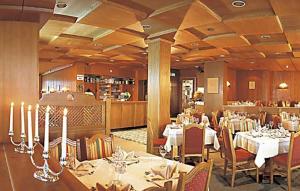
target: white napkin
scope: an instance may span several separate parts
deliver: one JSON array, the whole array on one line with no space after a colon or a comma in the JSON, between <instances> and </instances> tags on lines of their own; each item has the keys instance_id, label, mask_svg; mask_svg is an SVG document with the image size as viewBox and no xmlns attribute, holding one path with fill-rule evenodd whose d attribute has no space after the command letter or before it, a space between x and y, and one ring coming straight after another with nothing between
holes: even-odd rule
<instances>
[{"instance_id":1,"label":"white napkin","mask_svg":"<svg viewBox=\"0 0 300 191\"><path fill-rule=\"evenodd\" d=\"M151 169L152 173L155 175L157 175L167 180L171 178L172 178L172 177L175 172L177 168L177 164L167 164L169 165L165 165L167 166L162 168L160 166L152 168Z\"/></svg>"}]
</instances>

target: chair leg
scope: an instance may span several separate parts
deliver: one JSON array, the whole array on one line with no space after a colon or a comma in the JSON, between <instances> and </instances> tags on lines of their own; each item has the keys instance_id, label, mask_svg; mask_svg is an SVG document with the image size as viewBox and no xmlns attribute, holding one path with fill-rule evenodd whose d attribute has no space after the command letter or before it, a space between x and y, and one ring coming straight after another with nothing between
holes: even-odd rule
<instances>
[{"instance_id":1,"label":"chair leg","mask_svg":"<svg viewBox=\"0 0 300 191\"><path fill-rule=\"evenodd\" d=\"M292 172L289 168L288 170L288 174L287 172L288 176L287 178L288 184L288 191L291 191L292 189L292 178L291 180L292 176Z\"/></svg>"},{"instance_id":2,"label":"chair leg","mask_svg":"<svg viewBox=\"0 0 300 191\"><path fill-rule=\"evenodd\" d=\"M211 148L207 147L207 159L206 159L208 162L209 158L209 153L210 149Z\"/></svg>"},{"instance_id":3,"label":"chair leg","mask_svg":"<svg viewBox=\"0 0 300 191\"><path fill-rule=\"evenodd\" d=\"M226 158L224 161L224 176L226 176L227 168L228 164L228 160Z\"/></svg>"},{"instance_id":4,"label":"chair leg","mask_svg":"<svg viewBox=\"0 0 300 191\"><path fill-rule=\"evenodd\" d=\"M220 157L224 159L223 152L223 150L221 146L220 148Z\"/></svg>"},{"instance_id":5,"label":"chair leg","mask_svg":"<svg viewBox=\"0 0 300 191\"><path fill-rule=\"evenodd\" d=\"M257 166L256 171L256 182L259 183L259 168Z\"/></svg>"},{"instance_id":6,"label":"chair leg","mask_svg":"<svg viewBox=\"0 0 300 191\"><path fill-rule=\"evenodd\" d=\"M234 187L235 177L236 173L235 175L236 171L236 166L233 165L232 170L232 174L231 187Z\"/></svg>"},{"instance_id":7,"label":"chair leg","mask_svg":"<svg viewBox=\"0 0 300 191\"><path fill-rule=\"evenodd\" d=\"M274 180L274 169L273 164L274 166L273 161L273 159L271 159L270 162L270 183L273 184Z\"/></svg>"}]
</instances>

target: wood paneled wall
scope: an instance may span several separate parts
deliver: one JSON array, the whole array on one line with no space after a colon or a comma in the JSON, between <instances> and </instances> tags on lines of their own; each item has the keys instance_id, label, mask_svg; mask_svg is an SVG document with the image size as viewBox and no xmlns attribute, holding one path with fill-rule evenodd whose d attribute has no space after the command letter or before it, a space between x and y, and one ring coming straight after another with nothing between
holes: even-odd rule
<instances>
[{"instance_id":1,"label":"wood paneled wall","mask_svg":"<svg viewBox=\"0 0 300 191\"><path fill-rule=\"evenodd\" d=\"M29 104L35 104L38 100L39 95L38 94L39 90L38 85L39 81L38 58L37 46L38 42L38 24L34 23L4 21L0 21L0 95L0 142L8 142L9 116L9 109L11 101L15 103L14 114L14 123L15 137L20 137L20 104L23 100L26 106Z\"/></svg>"},{"instance_id":2,"label":"wood paneled wall","mask_svg":"<svg viewBox=\"0 0 300 191\"><path fill-rule=\"evenodd\" d=\"M236 70L236 81L237 87L236 96L236 100L257 100L268 101L289 100L300 100L300 72L282 72L260 71L256 71ZM248 85L249 81L255 81L256 85L255 90L249 90ZM283 82L288 83L288 89L278 89L278 85Z\"/></svg>"},{"instance_id":3,"label":"wood paneled wall","mask_svg":"<svg viewBox=\"0 0 300 191\"><path fill-rule=\"evenodd\" d=\"M77 69L75 65L72 65L74 66L55 72L51 73L47 75L42 76L42 89L48 90L47 89L48 87L57 90L60 86L60 89L64 87L68 88L71 91L76 91L76 81Z\"/></svg>"}]
</instances>

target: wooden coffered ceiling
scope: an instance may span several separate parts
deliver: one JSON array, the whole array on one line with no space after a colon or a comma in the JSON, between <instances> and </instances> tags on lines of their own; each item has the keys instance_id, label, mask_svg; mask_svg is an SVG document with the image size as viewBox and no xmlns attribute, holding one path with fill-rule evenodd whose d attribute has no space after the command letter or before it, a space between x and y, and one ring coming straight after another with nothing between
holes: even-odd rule
<instances>
[{"instance_id":1,"label":"wooden coffered ceiling","mask_svg":"<svg viewBox=\"0 0 300 191\"><path fill-rule=\"evenodd\" d=\"M204 63L223 60L231 67L241 69L249 69L283 71L294 71L300 69L300 0L273 0L256 0L246 1L245 7L239 8L231 6L232 0L105 0L68 0L66 8L55 8L54 13L40 30L40 62L43 67L42 72L49 68L77 62L114 64L131 67L145 67L147 63L147 41L151 39L162 38L172 42L172 67L177 69L189 67L200 66ZM49 6L46 1L40 1L39 5ZM34 0L24 0L29 4L39 2ZM11 1L0 1L1 6ZM6 14L0 14L1 18Z\"/></svg>"}]
</instances>

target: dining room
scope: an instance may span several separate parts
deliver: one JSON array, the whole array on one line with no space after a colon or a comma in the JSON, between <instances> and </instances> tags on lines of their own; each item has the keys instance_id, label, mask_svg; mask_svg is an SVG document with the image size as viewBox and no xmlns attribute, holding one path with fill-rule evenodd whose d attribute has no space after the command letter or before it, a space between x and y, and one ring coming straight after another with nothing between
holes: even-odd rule
<instances>
[{"instance_id":1,"label":"dining room","mask_svg":"<svg viewBox=\"0 0 300 191\"><path fill-rule=\"evenodd\" d=\"M237 191L241 190L258 191L295 191L300 190L300 12L300 1L295 0L42 0L0 0L0 190L7 191L200 191Z\"/></svg>"}]
</instances>

